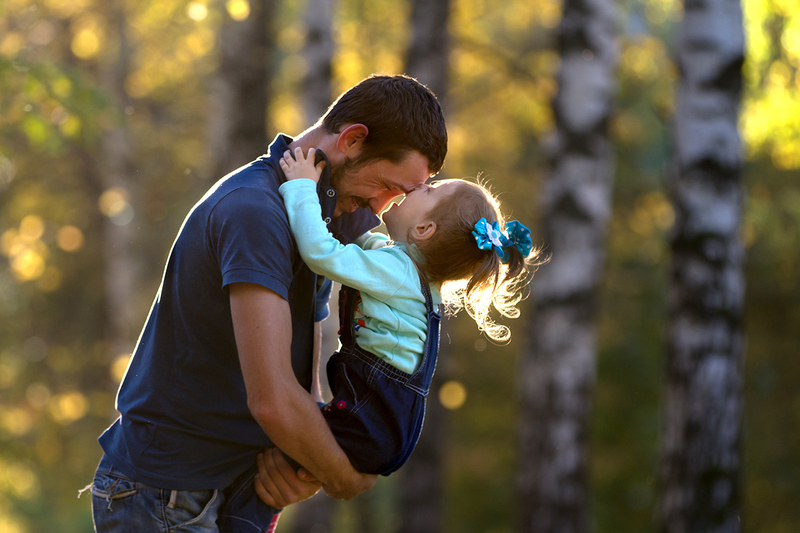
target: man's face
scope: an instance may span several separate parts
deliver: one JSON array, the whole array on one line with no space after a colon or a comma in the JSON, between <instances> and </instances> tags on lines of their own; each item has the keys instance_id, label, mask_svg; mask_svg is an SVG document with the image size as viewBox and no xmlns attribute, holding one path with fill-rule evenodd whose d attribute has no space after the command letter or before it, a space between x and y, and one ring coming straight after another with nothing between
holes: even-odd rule
<instances>
[{"instance_id":1,"label":"man's face","mask_svg":"<svg viewBox=\"0 0 800 533\"><path fill-rule=\"evenodd\" d=\"M427 158L418 152L412 150L400 163L396 164L384 159L377 159L360 166L351 160L331 167L331 184L338 192L337 204L334 215L338 217L345 212L353 212L359 207L370 208L374 214L380 214L393 198L411 191L424 184L430 175Z\"/></svg>"}]
</instances>

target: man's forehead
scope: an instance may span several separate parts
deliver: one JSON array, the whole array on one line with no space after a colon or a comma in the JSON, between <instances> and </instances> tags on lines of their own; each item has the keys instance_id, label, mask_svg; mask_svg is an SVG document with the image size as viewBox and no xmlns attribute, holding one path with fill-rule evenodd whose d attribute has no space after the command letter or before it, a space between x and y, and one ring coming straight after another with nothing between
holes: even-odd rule
<instances>
[{"instance_id":1,"label":"man's forehead","mask_svg":"<svg viewBox=\"0 0 800 533\"><path fill-rule=\"evenodd\" d=\"M430 178L429 164L428 159L419 152L413 151L408 153L396 167L398 171L394 176L387 176L395 186L400 189L409 192L420 185L425 183Z\"/></svg>"}]
</instances>

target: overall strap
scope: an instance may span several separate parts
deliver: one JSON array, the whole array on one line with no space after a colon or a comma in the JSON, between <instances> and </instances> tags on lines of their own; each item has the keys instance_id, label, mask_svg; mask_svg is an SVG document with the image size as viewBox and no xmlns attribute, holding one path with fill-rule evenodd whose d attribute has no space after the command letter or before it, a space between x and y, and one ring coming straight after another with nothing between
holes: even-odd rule
<instances>
[{"instance_id":1,"label":"overall strap","mask_svg":"<svg viewBox=\"0 0 800 533\"><path fill-rule=\"evenodd\" d=\"M360 295L357 290L348 286L342 285L339 294L339 315L340 325L338 333L343 350L352 351L355 346L355 333L354 322L355 310Z\"/></svg>"},{"instance_id":2,"label":"overall strap","mask_svg":"<svg viewBox=\"0 0 800 533\"><path fill-rule=\"evenodd\" d=\"M427 336L421 362L415 373L411 376L406 385L407 386L423 396L427 396L437 363L440 333L441 323L441 306L434 308L430 291L430 286L420 271L420 284L422 292L425 298L427 311Z\"/></svg>"}]
</instances>

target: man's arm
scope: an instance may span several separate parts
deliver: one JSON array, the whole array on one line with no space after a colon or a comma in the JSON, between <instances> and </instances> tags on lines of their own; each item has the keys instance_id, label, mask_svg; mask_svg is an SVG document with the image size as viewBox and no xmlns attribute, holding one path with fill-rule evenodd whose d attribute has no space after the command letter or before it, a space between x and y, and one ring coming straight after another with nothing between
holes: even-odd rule
<instances>
[{"instance_id":1,"label":"man's arm","mask_svg":"<svg viewBox=\"0 0 800 533\"><path fill-rule=\"evenodd\" d=\"M336 442L312 397L297 382L291 366L291 316L288 302L271 290L256 284L236 283L230 286L231 310L238 351L246 388L249 408L254 417L276 446L305 467L325 488L330 495L342 499L350 499L374 485L376 477L357 473Z\"/></svg>"}]
</instances>

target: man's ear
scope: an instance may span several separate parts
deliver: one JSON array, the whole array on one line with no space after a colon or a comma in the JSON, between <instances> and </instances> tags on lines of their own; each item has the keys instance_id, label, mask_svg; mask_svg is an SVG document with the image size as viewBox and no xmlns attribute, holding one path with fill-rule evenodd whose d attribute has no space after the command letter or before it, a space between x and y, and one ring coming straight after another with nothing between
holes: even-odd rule
<instances>
[{"instance_id":1,"label":"man's ear","mask_svg":"<svg viewBox=\"0 0 800 533\"><path fill-rule=\"evenodd\" d=\"M366 125L357 123L347 127L339 134L336 145L339 152L351 159L356 159L360 154L369 131Z\"/></svg>"},{"instance_id":2,"label":"man's ear","mask_svg":"<svg viewBox=\"0 0 800 533\"><path fill-rule=\"evenodd\" d=\"M430 220L418 224L414 226L411 230L411 237L413 238L413 242L421 241L429 239L435 234L437 227L435 222Z\"/></svg>"}]
</instances>

